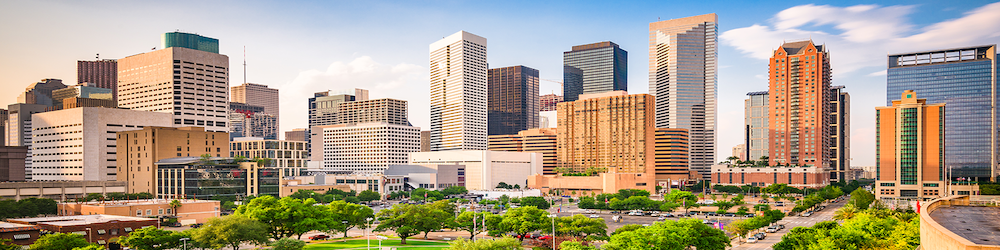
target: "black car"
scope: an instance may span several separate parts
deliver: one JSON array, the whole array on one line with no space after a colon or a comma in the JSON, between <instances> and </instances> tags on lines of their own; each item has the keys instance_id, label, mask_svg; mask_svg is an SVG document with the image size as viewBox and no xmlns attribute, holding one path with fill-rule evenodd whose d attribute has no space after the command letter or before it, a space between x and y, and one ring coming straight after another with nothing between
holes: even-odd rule
<instances>
[{"instance_id":1,"label":"black car","mask_svg":"<svg viewBox=\"0 0 1000 250\"><path fill-rule=\"evenodd\" d=\"M196 224L191 224L191 228L198 228L202 226L204 224L200 223L194 223Z\"/></svg>"}]
</instances>

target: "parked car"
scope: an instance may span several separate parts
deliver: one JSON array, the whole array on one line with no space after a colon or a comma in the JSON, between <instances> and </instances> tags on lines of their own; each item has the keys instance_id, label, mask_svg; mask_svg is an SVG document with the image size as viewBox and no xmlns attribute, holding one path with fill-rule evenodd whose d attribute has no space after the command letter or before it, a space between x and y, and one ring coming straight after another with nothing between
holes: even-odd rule
<instances>
[{"instance_id":1,"label":"parked car","mask_svg":"<svg viewBox=\"0 0 1000 250\"><path fill-rule=\"evenodd\" d=\"M601 218L600 216L595 214L592 214L587 216L590 218Z\"/></svg>"},{"instance_id":2,"label":"parked car","mask_svg":"<svg viewBox=\"0 0 1000 250\"><path fill-rule=\"evenodd\" d=\"M314 235L309 237L309 240L321 240L330 238L330 236L325 234L317 234L319 235Z\"/></svg>"},{"instance_id":3,"label":"parked car","mask_svg":"<svg viewBox=\"0 0 1000 250\"><path fill-rule=\"evenodd\" d=\"M194 223L196 224L191 224L191 228L198 228L202 226L204 224L200 223Z\"/></svg>"},{"instance_id":4,"label":"parked car","mask_svg":"<svg viewBox=\"0 0 1000 250\"><path fill-rule=\"evenodd\" d=\"M804 212L802 215L802 216L807 217L811 216L812 214L812 212L810 211L806 211L808 212Z\"/></svg>"},{"instance_id":5,"label":"parked car","mask_svg":"<svg viewBox=\"0 0 1000 250\"><path fill-rule=\"evenodd\" d=\"M736 217L736 215L732 213L727 213L723 216L728 217Z\"/></svg>"},{"instance_id":6,"label":"parked car","mask_svg":"<svg viewBox=\"0 0 1000 250\"><path fill-rule=\"evenodd\" d=\"M650 217L659 217L661 214L658 212L652 212L654 213L650 213Z\"/></svg>"},{"instance_id":7,"label":"parked car","mask_svg":"<svg viewBox=\"0 0 1000 250\"><path fill-rule=\"evenodd\" d=\"M752 218L756 215L752 214L745 214L744 217L748 218Z\"/></svg>"},{"instance_id":8,"label":"parked car","mask_svg":"<svg viewBox=\"0 0 1000 250\"><path fill-rule=\"evenodd\" d=\"M760 200L759 199L758 204L767 204L770 202L767 200Z\"/></svg>"},{"instance_id":9,"label":"parked car","mask_svg":"<svg viewBox=\"0 0 1000 250\"><path fill-rule=\"evenodd\" d=\"M779 207L783 207L784 205L784 203L780 201L776 202L775 201L775 206Z\"/></svg>"},{"instance_id":10,"label":"parked car","mask_svg":"<svg viewBox=\"0 0 1000 250\"><path fill-rule=\"evenodd\" d=\"M659 217L655 220L660 221L664 221L666 218L662 216Z\"/></svg>"},{"instance_id":11,"label":"parked car","mask_svg":"<svg viewBox=\"0 0 1000 250\"><path fill-rule=\"evenodd\" d=\"M676 216L671 213L665 213L660 215L662 216L660 217L674 217Z\"/></svg>"},{"instance_id":12,"label":"parked car","mask_svg":"<svg viewBox=\"0 0 1000 250\"><path fill-rule=\"evenodd\" d=\"M777 232L777 227L773 226L771 226L765 229L767 230L764 230L768 233L773 233Z\"/></svg>"},{"instance_id":13,"label":"parked car","mask_svg":"<svg viewBox=\"0 0 1000 250\"><path fill-rule=\"evenodd\" d=\"M779 224L777 225L779 230L784 229L785 227L785 225L781 224Z\"/></svg>"},{"instance_id":14,"label":"parked car","mask_svg":"<svg viewBox=\"0 0 1000 250\"><path fill-rule=\"evenodd\" d=\"M755 243L759 240L753 236L749 236L751 237L748 237L746 241L748 242L746 243Z\"/></svg>"},{"instance_id":15,"label":"parked car","mask_svg":"<svg viewBox=\"0 0 1000 250\"><path fill-rule=\"evenodd\" d=\"M755 234L755 237L761 240L766 239L766 233L759 233Z\"/></svg>"},{"instance_id":16,"label":"parked car","mask_svg":"<svg viewBox=\"0 0 1000 250\"><path fill-rule=\"evenodd\" d=\"M536 239L544 241L547 240L551 240L552 238L552 236L546 235L542 236L541 236Z\"/></svg>"}]
</instances>

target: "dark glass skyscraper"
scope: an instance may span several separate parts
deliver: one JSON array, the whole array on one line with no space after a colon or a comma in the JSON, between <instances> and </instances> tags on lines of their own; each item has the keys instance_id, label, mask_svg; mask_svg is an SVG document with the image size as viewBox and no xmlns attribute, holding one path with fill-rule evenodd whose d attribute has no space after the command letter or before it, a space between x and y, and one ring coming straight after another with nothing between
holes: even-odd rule
<instances>
[{"instance_id":1,"label":"dark glass skyscraper","mask_svg":"<svg viewBox=\"0 0 1000 250\"><path fill-rule=\"evenodd\" d=\"M538 127L539 99L539 71L525 66L514 66L510 67L488 69L488 135L512 135L524 130Z\"/></svg>"},{"instance_id":2,"label":"dark glass skyscraper","mask_svg":"<svg viewBox=\"0 0 1000 250\"><path fill-rule=\"evenodd\" d=\"M580 94L597 93L618 90L627 91L627 52L614 43L609 41L590 44L573 46L571 51L564 52L564 101L577 101Z\"/></svg>"},{"instance_id":3,"label":"dark glass skyscraper","mask_svg":"<svg viewBox=\"0 0 1000 250\"><path fill-rule=\"evenodd\" d=\"M996 45L982 46L888 55L887 84L887 105L891 105L893 100L906 90L913 90L930 103L945 103L949 109L945 114L945 168L951 172L951 178L968 177L987 179L996 176L997 155L998 151L997 134L998 117L996 107L997 101L997 56Z\"/></svg>"}]
</instances>

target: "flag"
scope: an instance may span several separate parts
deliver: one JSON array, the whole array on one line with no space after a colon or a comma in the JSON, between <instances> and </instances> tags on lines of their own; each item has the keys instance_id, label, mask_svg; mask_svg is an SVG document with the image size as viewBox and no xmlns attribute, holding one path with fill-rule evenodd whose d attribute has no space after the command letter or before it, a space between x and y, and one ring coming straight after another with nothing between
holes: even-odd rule
<instances>
[{"instance_id":1,"label":"flag","mask_svg":"<svg viewBox=\"0 0 1000 250\"><path fill-rule=\"evenodd\" d=\"M921 206L920 203L920 202L919 200L915 203L917 204L916 207L917 207L916 211L919 215Z\"/></svg>"}]
</instances>

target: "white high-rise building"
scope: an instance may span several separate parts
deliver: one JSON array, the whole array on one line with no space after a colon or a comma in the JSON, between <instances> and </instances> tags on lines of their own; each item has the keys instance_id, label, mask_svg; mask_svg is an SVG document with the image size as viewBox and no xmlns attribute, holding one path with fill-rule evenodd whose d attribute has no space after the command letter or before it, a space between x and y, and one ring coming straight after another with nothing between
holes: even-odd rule
<instances>
[{"instance_id":1,"label":"white high-rise building","mask_svg":"<svg viewBox=\"0 0 1000 250\"><path fill-rule=\"evenodd\" d=\"M689 130L689 168L700 173L706 178L710 177L711 167L715 162L717 114L717 30L718 16L715 13L649 23L649 93L655 96L656 108L656 128L680 128Z\"/></svg>"},{"instance_id":2,"label":"white high-rise building","mask_svg":"<svg viewBox=\"0 0 1000 250\"><path fill-rule=\"evenodd\" d=\"M488 91L487 39L464 31L459 31L430 45L430 87L431 123L430 144L432 151L453 150L487 150L487 101Z\"/></svg>"},{"instance_id":3,"label":"white high-rise building","mask_svg":"<svg viewBox=\"0 0 1000 250\"><path fill-rule=\"evenodd\" d=\"M172 115L165 113L97 107L81 107L69 109L33 114L31 121L32 138L31 151L32 180L39 181L117 181L116 132L122 131L139 130L146 126L172 127Z\"/></svg>"},{"instance_id":4,"label":"white high-rise building","mask_svg":"<svg viewBox=\"0 0 1000 250\"><path fill-rule=\"evenodd\" d=\"M381 173L390 165L398 165L407 164L410 153L420 151L420 128L411 126L394 124L384 122L375 122L371 123L342 124L318 126L314 127L314 132L318 132L313 139L321 139L323 143L314 145L311 150L313 159L318 161L317 156L321 157L322 166L323 170L338 171L346 171L363 174Z\"/></svg>"}]
</instances>

